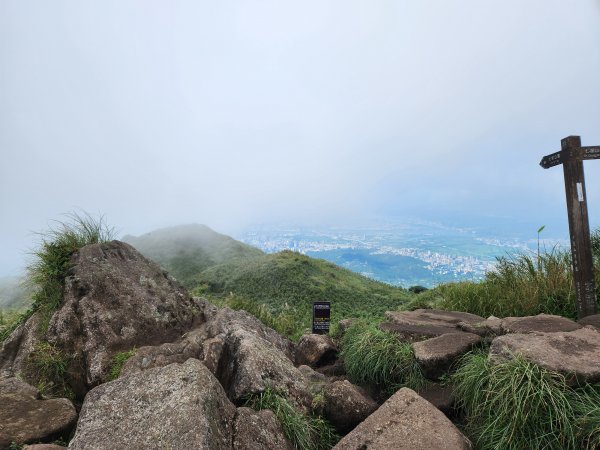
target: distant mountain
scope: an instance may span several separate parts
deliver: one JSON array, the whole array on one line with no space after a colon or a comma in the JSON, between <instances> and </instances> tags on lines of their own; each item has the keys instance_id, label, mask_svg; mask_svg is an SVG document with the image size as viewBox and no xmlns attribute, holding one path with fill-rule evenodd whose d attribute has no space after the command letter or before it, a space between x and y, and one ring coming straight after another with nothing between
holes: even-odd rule
<instances>
[{"instance_id":1,"label":"distant mountain","mask_svg":"<svg viewBox=\"0 0 600 450\"><path fill-rule=\"evenodd\" d=\"M167 270L185 286L189 289L194 288L198 284L195 279L198 274L208 268L217 265L261 256L265 254L260 250L235 240L230 237L216 232L204 225L190 224L160 229L137 237L128 235L123 237L123 241L130 244L147 257L155 261Z\"/></svg>"},{"instance_id":2,"label":"distant mountain","mask_svg":"<svg viewBox=\"0 0 600 450\"><path fill-rule=\"evenodd\" d=\"M285 251L249 259L232 261L206 269L196 279L202 286L207 295L226 296L232 294L264 304L274 313L284 312L286 307L298 311L298 318L308 326L312 302L317 300L330 301L332 305L332 318L336 320L346 317L370 317L381 314L388 310L394 310L414 297L406 290L373 280L324 260L312 258L293 251Z\"/></svg>"}]
</instances>

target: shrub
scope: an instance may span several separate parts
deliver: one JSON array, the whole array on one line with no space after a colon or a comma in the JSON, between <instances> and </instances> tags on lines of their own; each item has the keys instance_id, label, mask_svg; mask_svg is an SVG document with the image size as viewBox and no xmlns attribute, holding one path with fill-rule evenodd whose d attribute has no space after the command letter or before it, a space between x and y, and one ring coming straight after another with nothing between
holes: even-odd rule
<instances>
[{"instance_id":1,"label":"shrub","mask_svg":"<svg viewBox=\"0 0 600 450\"><path fill-rule=\"evenodd\" d=\"M464 357L462 365L451 378L455 386L454 394L458 405L465 413L467 422L466 431L478 449L530 449L534 448L559 449L574 449L579 448L575 423L575 413L572 400L573 391L569 389L563 376L540 367L519 357L496 365L491 365L485 352L477 351Z\"/></svg>"},{"instance_id":2,"label":"shrub","mask_svg":"<svg viewBox=\"0 0 600 450\"><path fill-rule=\"evenodd\" d=\"M307 416L298 411L282 392L280 392L268 387L265 391L252 395L247 399L245 404L256 410L270 409L273 412L281 424L285 435L292 443L296 449L307 450L323 450L332 448L339 439L333 428L326 420L319 416Z\"/></svg>"},{"instance_id":3,"label":"shrub","mask_svg":"<svg viewBox=\"0 0 600 450\"><path fill-rule=\"evenodd\" d=\"M363 321L352 324L341 339L341 355L344 360L346 371L349 377L354 383L375 386L388 390L396 390L403 385L415 389L420 389L427 383L415 358L410 344L401 341L392 333L381 330L373 323Z\"/></svg>"}]
</instances>

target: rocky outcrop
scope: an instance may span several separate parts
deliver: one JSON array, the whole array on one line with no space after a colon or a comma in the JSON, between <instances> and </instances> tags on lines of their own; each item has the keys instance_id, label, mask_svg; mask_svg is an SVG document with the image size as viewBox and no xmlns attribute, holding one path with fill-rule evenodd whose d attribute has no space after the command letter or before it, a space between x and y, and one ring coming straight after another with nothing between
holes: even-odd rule
<instances>
[{"instance_id":1,"label":"rocky outcrop","mask_svg":"<svg viewBox=\"0 0 600 450\"><path fill-rule=\"evenodd\" d=\"M356 386L347 381L336 381L330 384L325 388L324 393L325 400L324 411L325 416L340 434L346 434L354 428L376 410L378 406L366 393Z\"/></svg>"},{"instance_id":2,"label":"rocky outcrop","mask_svg":"<svg viewBox=\"0 0 600 450\"><path fill-rule=\"evenodd\" d=\"M237 409L233 434L233 450L294 450L294 446L286 439L281 426L274 413L269 410L263 410L258 412L246 407L241 407Z\"/></svg>"},{"instance_id":3,"label":"rocky outcrop","mask_svg":"<svg viewBox=\"0 0 600 450\"><path fill-rule=\"evenodd\" d=\"M463 333L462 329L457 325L462 324L470 324L474 325L483 321L482 317L472 314L460 312L429 309L418 309L414 311L389 311L384 314L390 322L380 324L380 328L385 331L393 332L399 335L400 339L410 342L414 342L425 339L452 333Z\"/></svg>"},{"instance_id":4,"label":"rocky outcrop","mask_svg":"<svg viewBox=\"0 0 600 450\"><path fill-rule=\"evenodd\" d=\"M593 329L585 327L578 330L567 332L517 334L509 334L495 338L490 349L489 356L491 363L500 363L513 358L518 355L546 369L565 375L570 383L581 382L595 383L600 380L600 333Z\"/></svg>"},{"instance_id":5,"label":"rocky outcrop","mask_svg":"<svg viewBox=\"0 0 600 450\"><path fill-rule=\"evenodd\" d=\"M36 312L26 321L18 326L13 332L2 344L0 348L0 378L6 378L15 376L23 371L27 363L27 358L33 351L40 338L40 334L39 329L42 317L40 312Z\"/></svg>"},{"instance_id":6,"label":"rocky outcrop","mask_svg":"<svg viewBox=\"0 0 600 450\"><path fill-rule=\"evenodd\" d=\"M66 436L75 424L77 417L76 411L72 403L66 399L43 399L37 389L16 378L8 378L0 381L0 449L8 449L12 441L19 444L43 441L50 441L59 437Z\"/></svg>"},{"instance_id":7,"label":"rocky outcrop","mask_svg":"<svg viewBox=\"0 0 600 450\"><path fill-rule=\"evenodd\" d=\"M69 445L69 449L142 448L149 449L168 448L232 449L233 426L236 409L229 401L221 385L206 367L196 359L190 359L183 364L173 364L136 373L96 387L88 393L82 407L76 433Z\"/></svg>"},{"instance_id":8,"label":"rocky outcrop","mask_svg":"<svg viewBox=\"0 0 600 450\"><path fill-rule=\"evenodd\" d=\"M307 365L311 367L319 367L327 365L331 363L336 359L338 351L337 346L329 336L320 334L304 334L300 339L297 345L296 352L296 364L301 365Z\"/></svg>"},{"instance_id":9,"label":"rocky outcrop","mask_svg":"<svg viewBox=\"0 0 600 450\"><path fill-rule=\"evenodd\" d=\"M415 358L427 378L435 380L448 371L453 364L462 356L468 352L476 345L480 343L482 339L480 336L470 333L452 333L414 343L412 345L414 352Z\"/></svg>"},{"instance_id":10,"label":"rocky outcrop","mask_svg":"<svg viewBox=\"0 0 600 450\"><path fill-rule=\"evenodd\" d=\"M405 450L429 450L433 449L458 450L470 449L471 445L469 441L452 423L443 413L410 389L402 388L365 420L346 436L335 446L333 450Z\"/></svg>"}]
</instances>

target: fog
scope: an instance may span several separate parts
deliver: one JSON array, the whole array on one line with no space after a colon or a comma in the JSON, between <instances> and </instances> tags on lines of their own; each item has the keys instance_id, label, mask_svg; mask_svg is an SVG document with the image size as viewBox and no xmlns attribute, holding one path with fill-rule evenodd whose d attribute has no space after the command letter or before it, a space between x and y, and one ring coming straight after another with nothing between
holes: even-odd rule
<instances>
[{"instance_id":1,"label":"fog","mask_svg":"<svg viewBox=\"0 0 600 450\"><path fill-rule=\"evenodd\" d=\"M258 1L110 1L96 2L4 0L0 4L0 274L16 274L24 264L24 252L35 243L31 232L47 228L49 221L75 209L101 214L123 234L139 234L167 225L202 222L221 232L234 233L255 223L352 224L374 217L425 216L442 221L447 217L501 217L510 221L553 225L563 233L567 223L561 167L543 171L538 164L542 156L560 149L560 139L571 134L582 135L583 145L600 145L600 10L598 1L531 0L479 1ZM591 223L600 225L600 160L585 163Z\"/></svg>"}]
</instances>

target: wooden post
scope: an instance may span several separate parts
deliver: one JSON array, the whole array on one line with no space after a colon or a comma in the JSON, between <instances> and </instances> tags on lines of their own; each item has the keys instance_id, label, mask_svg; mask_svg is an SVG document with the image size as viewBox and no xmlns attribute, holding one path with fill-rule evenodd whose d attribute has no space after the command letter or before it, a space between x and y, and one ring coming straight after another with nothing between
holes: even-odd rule
<instances>
[{"instance_id":1,"label":"wooden post","mask_svg":"<svg viewBox=\"0 0 600 450\"><path fill-rule=\"evenodd\" d=\"M577 303L578 319L597 313L597 306L589 224L583 165L583 159L598 159L594 147L581 148L580 136L570 136L561 140L562 151L543 157L541 164L545 169L559 164L563 164L572 258L573 275L577 297Z\"/></svg>"}]
</instances>

